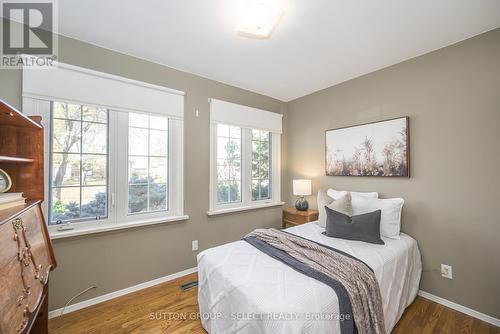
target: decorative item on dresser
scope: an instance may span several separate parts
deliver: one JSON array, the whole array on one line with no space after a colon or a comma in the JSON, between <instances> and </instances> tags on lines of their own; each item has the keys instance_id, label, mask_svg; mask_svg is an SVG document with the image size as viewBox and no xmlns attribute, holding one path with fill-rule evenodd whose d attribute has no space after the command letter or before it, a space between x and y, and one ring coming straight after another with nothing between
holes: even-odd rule
<instances>
[{"instance_id":1,"label":"decorative item on dresser","mask_svg":"<svg viewBox=\"0 0 500 334\"><path fill-rule=\"evenodd\" d=\"M21 199L16 205L0 210L0 275L2 282L0 286L0 333L4 334L23 333L47 333L48 305L48 284L49 274L56 266L56 261L53 253L52 246L41 208L41 203L44 199L44 142L43 129L40 123L40 117L29 118L0 99L0 169L4 170L11 178L11 186L8 193Z\"/></svg>"},{"instance_id":2,"label":"decorative item on dresser","mask_svg":"<svg viewBox=\"0 0 500 334\"><path fill-rule=\"evenodd\" d=\"M283 210L282 228L286 228L287 224L294 226L318 220L318 214L319 214L318 210L313 210L311 209L303 211L304 210L298 210L292 207L290 207Z\"/></svg>"},{"instance_id":3,"label":"decorative item on dresser","mask_svg":"<svg viewBox=\"0 0 500 334\"><path fill-rule=\"evenodd\" d=\"M1 169L0 170L0 194L6 192L11 188L12 182L10 177L6 172Z\"/></svg>"}]
</instances>

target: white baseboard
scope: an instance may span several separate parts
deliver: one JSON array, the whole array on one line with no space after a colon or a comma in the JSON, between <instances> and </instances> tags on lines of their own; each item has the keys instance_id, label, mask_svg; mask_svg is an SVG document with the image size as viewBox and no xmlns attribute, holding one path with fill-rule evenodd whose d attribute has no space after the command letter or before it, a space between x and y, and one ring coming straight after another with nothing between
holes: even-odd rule
<instances>
[{"instance_id":1,"label":"white baseboard","mask_svg":"<svg viewBox=\"0 0 500 334\"><path fill-rule=\"evenodd\" d=\"M425 298L460 312L489 323L498 327L500 327L500 320L488 315L482 313L464 306L453 302L421 290L419 290L418 295Z\"/></svg>"},{"instance_id":2,"label":"white baseboard","mask_svg":"<svg viewBox=\"0 0 500 334\"><path fill-rule=\"evenodd\" d=\"M189 274L193 273L197 271L197 267L187 269L179 272L142 283L120 290L89 299L84 301L69 305L65 308L60 308L49 312L48 317L53 318L62 315L63 309L65 314L84 308L121 296L140 290L162 283L176 279Z\"/></svg>"}]
</instances>

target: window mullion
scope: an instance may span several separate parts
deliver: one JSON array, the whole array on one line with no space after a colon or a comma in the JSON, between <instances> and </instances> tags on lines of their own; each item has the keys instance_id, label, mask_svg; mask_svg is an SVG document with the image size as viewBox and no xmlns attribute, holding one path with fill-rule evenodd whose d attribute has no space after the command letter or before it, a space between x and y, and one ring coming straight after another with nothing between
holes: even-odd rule
<instances>
[{"instance_id":1,"label":"window mullion","mask_svg":"<svg viewBox=\"0 0 500 334\"><path fill-rule=\"evenodd\" d=\"M275 139L274 135L271 131L269 134L269 157L268 176L269 180L268 187L268 194L272 200L278 200L280 199L275 197L275 177L280 174L275 174L275 166L276 160L274 148L275 143Z\"/></svg>"},{"instance_id":2,"label":"window mullion","mask_svg":"<svg viewBox=\"0 0 500 334\"><path fill-rule=\"evenodd\" d=\"M116 166L118 166L117 162L118 136L117 129L117 125L118 119L115 111L109 110L108 113L108 191L109 195L108 200L108 217L113 223L117 223L117 195L118 191L117 186L117 170Z\"/></svg>"},{"instance_id":3,"label":"window mullion","mask_svg":"<svg viewBox=\"0 0 500 334\"><path fill-rule=\"evenodd\" d=\"M182 127L183 125L181 120L169 119L168 142L169 147L168 154L168 158L167 162L169 167L168 172L168 177L167 181L168 185L168 210L174 215L178 215L182 213L184 204L183 199L183 155L182 150L183 144Z\"/></svg>"},{"instance_id":4,"label":"window mullion","mask_svg":"<svg viewBox=\"0 0 500 334\"><path fill-rule=\"evenodd\" d=\"M148 162L147 179L147 209L148 213L151 210L150 199L151 177L151 154L150 149L151 133L151 129L150 118L148 114L148 138L147 143L148 149L147 147L148 154L147 158Z\"/></svg>"},{"instance_id":5,"label":"window mullion","mask_svg":"<svg viewBox=\"0 0 500 334\"><path fill-rule=\"evenodd\" d=\"M115 112L115 149L114 153L115 159L114 159L116 166L122 166L125 168L116 168L115 171L115 201L116 219L118 222L126 220L128 209L128 195L129 191L128 186L128 141L129 143L128 135L128 113Z\"/></svg>"},{"instance_id":6,"label":"window mullion","mask_svg":"<svg viewBox=\"0 0 500 334\"><path fill-rule=\"evenodd\" d=\"M83 182L83 113L83 109L81 105L80 106L80 153L80 178L79 199L80 201L79 206L79 210L80 214L79 215L81 219L82 213L82 202ZM68 105L67 108L69 108Z\"/></svg>"},{"instance_id":7,"label":"window mullion","mask_svg":"<svg viewBox=\"0 0 500 334\"><path fill-rule=\"evenodd\" d=\"M281 140L281 135L276 133L271 133L272 138L270 143L272 146L270 150L271 168L271 176L270 185L272 181L272 186L270 190L272 191L272 197L274 201L281 201Z\"/></svg>"},{"instance_id":8,"label":"window mullion","mask_svg":"<svg viewBox=\"0 0 500 334\"><path fill-rule=\"evenodd\" d=\"M209 202L210 200L209 207L211 211L215 208L217 201L217 158L217 129L215 124L210 124L210 169L209 173L210 177L209 194Z\"/></svg>"},{"instance_id":9,"label":"window mullion","mask_svg":"<svg viewBox=\"0 0 500 334\"><path fill-rule=\"evenodd\" d=\"M251 196L252 174L252 138L251 129L243 128L242 131L242 202L243 206L247 206L251 204Z\"/></svg>"}]
</instances>

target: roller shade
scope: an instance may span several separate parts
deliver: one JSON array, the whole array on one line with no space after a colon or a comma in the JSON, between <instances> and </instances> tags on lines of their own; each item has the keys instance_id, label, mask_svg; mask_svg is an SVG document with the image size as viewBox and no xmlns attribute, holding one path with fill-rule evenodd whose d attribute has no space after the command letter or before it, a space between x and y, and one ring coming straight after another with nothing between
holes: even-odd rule
<instances>
[{"instance_id":1,"label":"roller shade","mask_svg":"<svg viewBox=\"0 0 500 334\"><path fill-rule=\"evenodd\" d=\"M274 133L282 133L282 115L277 113L271 112L237 104L215 99L210 99L210 111L211 121L215 123L221 123L234 125L246 128L259 129L270 131Z\"/></svg>"},{"instance_id":2,"label":"roller shade","mask_svg":"<svg viewBox=\"0 0 500 334\"><path fill-rule=\"evenodd\" d=\"M114 109L128 111L138 111L161 114L183 119L184 109L184 93L163 87L125 78L66 64L58 63L57 67L44 69L23 68L23 96L33 98L49 100L57 99L85 104L97 105Z\"/></svg>"}]
</instances>

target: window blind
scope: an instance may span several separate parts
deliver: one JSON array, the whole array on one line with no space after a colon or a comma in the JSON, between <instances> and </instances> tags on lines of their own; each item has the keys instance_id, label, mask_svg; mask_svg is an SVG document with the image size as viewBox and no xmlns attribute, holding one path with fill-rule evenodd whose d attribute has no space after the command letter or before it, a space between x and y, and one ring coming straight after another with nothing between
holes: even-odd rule
<instances>
[{"instance_id":1,"label":"window blind","mask_svg":"<svg viewBox=\"0 0 500 334\"><path fill-rule=\"evenodd\" d=\"M136 111L161 114L177 118L183 118L184 112L184 92L121 77L62 63L58 63L54 68L41 69L23 68L23 97L47 100L58 100L75 102L84 104L97 105L111 109L126 111Z\"/></svg>"},{"instance_id":2,"label":"window blind","mask_svg":"<svg viewBox=\"0 0 500 334\"><path fill-rule=\"evenodd\" d=\"M210 99L210 114L212 123L219 123L228 124L245 128L266 130L275 133L282 134L282 114L280 114L263 110L242 105L215 99Z\"/></svg>"}]
</instances>

